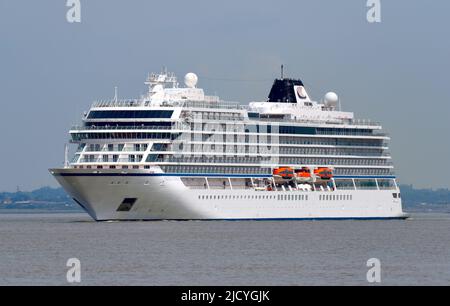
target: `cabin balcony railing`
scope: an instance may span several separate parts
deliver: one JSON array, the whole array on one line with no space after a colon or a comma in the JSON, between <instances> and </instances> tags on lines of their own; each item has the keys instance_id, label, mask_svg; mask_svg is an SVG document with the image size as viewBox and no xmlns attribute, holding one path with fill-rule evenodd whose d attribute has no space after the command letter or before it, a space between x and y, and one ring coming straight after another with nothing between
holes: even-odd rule
<instances>
[{"instance_id":1,"label":"cabin balcony railing","mask_svg":"<svg viewBox=\"0 0 450 306\"><path fill-rule=\"evenodd\" d=\"M353 136L389 136L388 133L378 132L354 132L350 131L346 132L326 131L317 131L317 135L334 135Z\"/></svg>"},{"instance_id":2,"label":"cabin balcony railing","mask_svg":"<svg viewBox=\"0 0 450 306\"><path fill-rule=\"evenodd\" d=\"M248 119L253 120L267 122L283 122L302 123L309 124L313 123L315 124L338 125L363 126L381 127L381 123L374 121L363 119L329 119L325 120L311 119L303 119L295 118L297 119L287 118L250 118Z\"/></svg>"},{"instance_id":3,"label":"cabin balcony railing","mask_svg":"<svg viewBox=\"0 0 450 306\"><path fill-rule=\"evenodd\" d=\"M99 100L95 101L92 105L93 108L108 107L131 107L136 106L134 107L142 106L142 102L140 100L134 99L125 99L117 100L113 99L111 100Z\"/></svg>"},{"instance_id":4,"label":"cabin balcony railing","mask_svg":"<svg viewBox=\"0 0 450 306\"><path fill-rule=\"evenodd\" d=\"M114 159L110 158L106 159L100 158L88 159L90 158L81 158L79 161L79 163L141 163L142 161L142 159L138 158L135 159L123 158Z\"/></svg>"},{"instance_id":5,"label":"cabin balcony railing","mask_svg":"<svg viewBox=\"0 0 450 306\"><path fill-rule=\"evenodd\" d=\"M125 158L119 158L117 161L117 162L122 163L140 163L142 160L138 158L133 159Z\"/></svg>"},{"instance_id":6,"label":"cabin balcony railing","mask_svg":"<svg viewBox=\"0 0 450 306\"><path fill-rule=\"evenodd\" d=\"M116 129L169 129L173 126L157 125L152 126L142 125L132 125L128 126L110 125L98 125L100 126L92 125L88 126L80 125L73 125L71 130L93 130ZM338 131L317 131L316 135L340 135L363 136L388 136L388 133L381 132L377 131L369 132L364 132L344 131L346 132ZM191 125L182 121L177 121L175 127L179 129L191 130ZM203 131L208 132L204 128L200 128L199 124L203 121L199 120L197 125L195 124L198 120L192 120L191 123L194 123L194 131ZM243 132L246 130L243 128L238 128L236 132ZM233 121L230 119L225 119L228 121ZM290 135L288 134L282 134L285 135Z\"/></svg>"},{"instance_id":7,"label":"cabin balcony railing","mask_svg":"<svg viewBox=\"0 0 450 306\"><path fill-rule=\"evenodd\" d=\"M168 131L166 130L170 130L173 128L170 126L86 126L74 125L76 126L72 126L71 130L73 131L88 130L163 130Z\"/></svg>"},{"instance_id":8,"label":"cabin balcony railing","mask_svg":"<svg viewBox=\"0 0 450 306\"><path fill-rule=\"evenodd\" d=\"M238 102L220 101L215 100L217 99L206 98L205 101L183 100L185 101L164 101L160 103L156 103L152 105L150 102L144 99L127 99L117 100L113 99L107 100L98 100L93 102L92 106L93 108L110 107L142 107L146 106L165 107L174 107L197 108L206 108L229 109L234 109L241 110L245 108Z\"/></svg>"},{"instance_id":9,"label":"cabin balcony railing","mask_svg":"<svg viewBox=\"0 0 450 306\"><path fill-rule=\"evenodd\" d=\"M117 146L110 147L101 145L103 146L99 147L86 147L84 151L81 149L75 153L89 152L90 153L98 152L101 153L106 153L113 154L111 153L130 152L144 152L147 150L148 146L140 146L139 148L134 146L130 147L123 147L121 148Z\"/></svg>"},{"instance_id":10,"label":"cabin balcony railing","mask_svg":"<svg viewBox=\"0 0 450 306\"><path fill-rule=\"evenodd\" d=\"M144 152L148 149L147 148L143 147L138 148L132 147L124 147L122 151L123 152Z\"/></svg>"},{"instance_id":11,"label":"cabin balcony railing","mask_svg":"<svg viewBox=\"0 0 450 306\"><path fill-rule=\"evenodd\" d=\"M164 157L162 158L158 158L156 162L184 163L199 163L203 164L216 163L239 164L253 164L256 166L266 163L271 162L271 157L261 158L249 157L251 158L235 158L237 157L229 158L190 158L168 157ZM333 166L382 166L384 167L389 166L393 166L393 162L381 160L380 161L376 160L368 162L357 162L357 160L351 162L347 161L338 162L322 160L308 160L307 158L305 163L303 160L286 158L282 157L278 157L280 164L321 164Z\"/></svg>"},{"instance_id":12,"label":"cabin balcony railing","mask_svg":"<svg viewBox=\"0 0 450 306\"><path fill-rule=\"evenodd\" d=\"M205 101L195 101L191 100L179 101L165 101L154 105L158 107L174 107L197 108L208 108L246 110L251 111L247 105L242 105L238 102L221 101L219 100L206 98ZM305 123L336 124L355 125L366 126L381 127L379 122L363 119L346 119L324 120L299 119L283 118L251 118L251 120L277 122L296 122ZM150 102L143 99L123 99L119 100L113 99L107 100L98 100L93 102L92 107L94 108L109 107L134 107L151 106Z\"/></svg>"}]
</instances>

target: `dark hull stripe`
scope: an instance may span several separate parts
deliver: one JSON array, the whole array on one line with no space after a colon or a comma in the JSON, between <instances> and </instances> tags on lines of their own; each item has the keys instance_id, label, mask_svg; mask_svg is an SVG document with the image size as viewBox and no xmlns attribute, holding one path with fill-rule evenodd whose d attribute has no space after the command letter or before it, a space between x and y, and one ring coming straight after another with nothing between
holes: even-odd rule
<instances>
[{"instance_id":1,"label":"dark hull stripe","mask_svg":"<svg viewBox=\"0 0 450 306\"><path fill-rule=\"evenodd\" d=\"M206 221L204 222L213 221L338 221L353 220L357 221L382 220L404 220L410 218L406 214L405 216L391 217L334 217L312 218L242 218L234 219L230 218L216 219L115 219L95 220L99 222L114 221L122 221L126 222L139 221L178 221L182 222L195 221Z\"/></svg>"}]
</instances>

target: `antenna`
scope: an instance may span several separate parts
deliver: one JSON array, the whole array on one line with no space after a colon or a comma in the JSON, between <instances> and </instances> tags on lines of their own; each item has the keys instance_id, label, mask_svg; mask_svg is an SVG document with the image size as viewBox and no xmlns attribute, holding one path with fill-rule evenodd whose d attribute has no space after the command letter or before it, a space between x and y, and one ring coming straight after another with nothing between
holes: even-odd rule
<instances>
[{"instance_id":1,"label":"antenna","mask_svg":"<svg viewBox=\"0 0 450 306\"><path fill-rule=\"evenodd\" d=\"M284 76L284 65L281 65L281 80L283 80Z\"/></svg>"},{"instance_id":2,"label":"antenna","mask_svg":"<svg viewBox=\"0 0 450 306\"><path fill-rule=\"evenodd\" d=\"M115 89L114 101L117 102L118 100L118 87L116 86L114 87Z\"/></svg>"},{"instance_id":3,"label":"antenna","mask_svg":"<svg viewBox=\"0 0 450 306\"><path fill-rule=\"evenodd\" d=\"M66 142L64 149L64 168L68 168L69 167L68 156L68 146Z\"/></svg>"}]
</instances>

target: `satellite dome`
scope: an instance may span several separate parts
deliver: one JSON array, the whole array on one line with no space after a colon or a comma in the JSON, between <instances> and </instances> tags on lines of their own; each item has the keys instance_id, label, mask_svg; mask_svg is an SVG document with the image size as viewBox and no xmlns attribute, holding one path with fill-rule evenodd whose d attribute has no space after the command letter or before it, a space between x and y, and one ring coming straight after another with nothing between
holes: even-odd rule
<instances>
[{"instance_id":1,"label":"satellite dome","mask_svg":"<svg viewBox=\"0 0 450 306\"><path fill-rule=\"evenodd\" d=\"M198 78L196 74L194 73L187 73L184 78L185 85L189 88L195 88L196 85L198 81Z\"/></svg>"},{"instance_id":2,"label":"satellite dome","mask_svg":"<svg viewBox=\"0 0 450 306\"><path fill-rule=\"evenodd\" d=\"M339 100L339 98L337 94L333 92L328 92L325 96L324 101L326 106L336 106Z\"/></svg>"}]
</instances>

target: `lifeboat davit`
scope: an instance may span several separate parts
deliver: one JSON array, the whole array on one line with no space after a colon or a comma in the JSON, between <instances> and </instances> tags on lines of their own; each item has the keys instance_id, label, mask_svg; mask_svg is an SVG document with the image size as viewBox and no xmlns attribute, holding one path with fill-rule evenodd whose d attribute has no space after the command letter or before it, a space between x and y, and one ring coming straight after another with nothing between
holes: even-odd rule
<instances>
[{"instance_id":1,"label":"lifeboat davit","mask_svg":"<svg viewBox=\"0 0 450 306\"><path fill-rule=\"evenodd\" d=\"M329 180L333 178L333 170L330 168L324 167L320 167L316 169L314 169L314 175L315 175L317 179L325 180Z\"/></svg>"}]
</instances>

